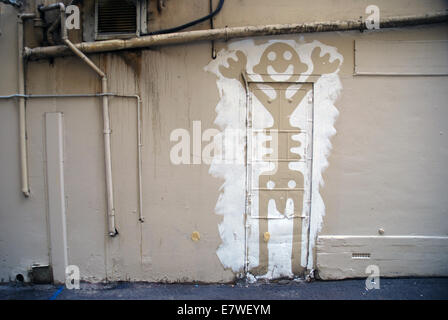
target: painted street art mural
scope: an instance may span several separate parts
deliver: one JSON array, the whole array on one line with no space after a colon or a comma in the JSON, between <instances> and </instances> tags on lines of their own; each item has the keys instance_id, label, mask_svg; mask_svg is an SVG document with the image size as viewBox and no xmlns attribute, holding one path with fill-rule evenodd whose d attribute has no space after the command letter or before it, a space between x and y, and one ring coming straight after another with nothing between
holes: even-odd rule
<instances>
[{"instance_id":1,"label":"painted street art mural","mask_svg":"<svg viewBox=\"0 0 448 320\"><path fill-rule=\"evenodd\" d=\"M322 172L328 165L327 158L331 148L330 137L335 134L334 123L338 113L334 104L342 88L338 74L343 58L335 48L316 41L306 43L303 39L291 40L268 40L264 41L244 40L230 43L228 48L219 52L216 60L211 61L204 69L216 75L220 99L217 106L215 124L222 130L215 138L223 146L219 156L212 160L209 172L214 176L225 180L215 210L216 214L224 216L219 228L222 243L216 252L223 266L235 272L244 273L250 278L266 278L270 279L300 275L307 269L313 269L313 249L316 236L320 229L325 207L318 188L323 185ZM222 153L243 161L222 161ZM230 131L243 132L236 137L225 133Z\"/></svg>"}]
</instances>

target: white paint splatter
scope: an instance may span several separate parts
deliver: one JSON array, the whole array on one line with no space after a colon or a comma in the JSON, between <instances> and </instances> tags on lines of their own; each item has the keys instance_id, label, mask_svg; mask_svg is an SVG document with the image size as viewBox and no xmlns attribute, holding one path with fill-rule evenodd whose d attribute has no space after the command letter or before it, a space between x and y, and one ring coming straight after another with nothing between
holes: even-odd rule
<instances>
[{"instance_id":1,"label":"white paint splatter","mask_svg":"<svg viewBox=\"0 0 448 320\"><path fill-rule=\"evenodd\" d=\"M246 257L249 269L259 265L259 243L258 220L248 216L247 222L249 227L247 241L249 256L245 256L246 243L245 236L246 190L246 166L240 161L222 163L219 159L213 159L209 171L213 176L224 180L215 210L216 214L222 215L224 220L218 225L222 243L216 252L224 267L236 272L244 271ZM308 67L307 73L300 76L298 82L306 82L314 67L310 56L315 47L321 48L320 56L329 53L331 62L338 58L343 63L343 58L334 47L327 46L317 41L305 44L302 39L297 41L289 40L271 40L257 46L253 40L232 41L227 48L220 51L215 59L203 69L216 75L220 99L216 108L217 116L214 123L222 130L219 139L226 140L225 130L230 129L246 132L246 104L245 89L239 80L225 78L219 70L220 66L228 67L228 58L237 59L236 51L242 51L247 58L246 73L251 75L253 80L263 80L260 75L254 74L253 69L260 61L261 56L267 47L278 42L290 45ZM334 125L338 112L334 104L342 88L337 69L334 73L322 76L314 85L314 125L311 217L310 221L304 220L302 228L302 239L307 239L310 227L310 242L302 241L302 249L301 266L313 269L313 257L312 252L317 234L320 230L325 212L325 206L318 189L324 184L322 174L328 165L327 158L331 149L330 139L336 132ZM268 243L269 260L268 273L263 277L272 278L292 275L291 261L293 220L280 214L271 200L268 206L268 216L273 219L268 220L268 227L271 237ZM272 124L273 118L259 102L254 101L254 110L253 127L268 128ZM246 143L245 135L232 143L234 151L240 156L245 153ZM307 119L298 106L291 116L291 125L295 126ZM272 73L273 78L278 81L288 80L291 67L283 74ZM290 169L305 172L306 170L302 162L291 163ZM253 171L260 173L267 170L266 164L261 163L253 166ZM305 174L305 191L304 200L308 199L310 182ZM286 92L287 99L301 84L294 84L289 87L290 92ZM303 135L297 134L294 139L302 142L302 146L307 145ZM256 217L258 210L258 200L256 194L253 200ZM309 203L304 201L302 214L309 212ZM291 212L292 201L287 200L286 214ZM291 150L301 154L305 153L304 146ZM264 90L270 97L275 98L275 90ZM253 181L258 188L258 176ZM261 135L260 141L267 139ZM290 54L286 54L284 58L288 58ZM257 86L263 90L263 85ZM307 103L305 98L301 103ZM307 261L308 247L310 249ZM225 149L228 144L224 143Z\"/></svg>"},{"instance_id":2,"label":"white paint splatter","mask_svg":"<svg viewBox=\"0 0 448 320\"><path fill-rule=\"evenodd\" d=\"M334 104L342 89L342 85L336 72L322 77L315 83L314 123L313 164L311 214L310 225L309 254L307 264L307 269L312 270L314 266L313 250L318 232L321 230L323 218L325 214L325 205L319 191L320 187L324 185L322 174L329 164L327 160L332 147L330 138L337 133L334 124L339 112Z\"/></svg>"}]
</instances>

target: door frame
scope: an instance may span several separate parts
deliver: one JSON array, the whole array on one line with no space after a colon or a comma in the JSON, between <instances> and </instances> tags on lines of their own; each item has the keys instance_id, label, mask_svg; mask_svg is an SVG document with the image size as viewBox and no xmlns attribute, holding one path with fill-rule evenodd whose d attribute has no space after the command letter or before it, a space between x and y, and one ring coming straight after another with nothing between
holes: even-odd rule
<instances>
[{"instance_id":1,"label":"door frame","mask_svg":"<svg viewBox=\"0 0 448 320\"><path fill-rule=\"evenodd\" d=\"M311 122L310 145L311 160L307 154L305 159L310 161L309 184L309 195L308 199L303 201L308 203L309 207L307 214L303 219L307 221L306 256L306 265L304 271L306 275L314 269L314 261L311 269L308 268L308 261L311 248L310 247L310 225L312 213L312 201L314 156L315 108L315 83L319 78L319 76L307 74L291 74L292 78L297 78L297 81L267 81L259 80L264 78L265 74L250 74L243 71L241 75L244 83L246 98L245 106L246 110L246 156L245 160L246 176L245 215L244 219L245 239L245 257L244 272L246 275L249 271L248 248L248 232L249 226L247 222L251 212L252 207L251 200L251 196L252 172L249 151L252 151L252 122L251 107L252 103L251 96L250 84L288 83L293 84L310 84L312 92L311 97L311 115L312 119L306 119Z\"/></svg>"}]
</instances>

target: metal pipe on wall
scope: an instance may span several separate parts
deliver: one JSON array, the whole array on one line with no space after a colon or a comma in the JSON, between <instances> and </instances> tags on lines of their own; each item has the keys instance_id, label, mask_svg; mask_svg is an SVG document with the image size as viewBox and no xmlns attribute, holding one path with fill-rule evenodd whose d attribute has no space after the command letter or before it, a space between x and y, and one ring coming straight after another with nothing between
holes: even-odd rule
<instances>
[{"instance_id":1,"label":"metal pipe on wall","mask_svg":"<svg viewBox=\"0 0 448 320\"><path fill-rule=\"evenodd\" d=\"M24 98L19 98L19 126L20 154L21 176L21 189L24 196L29 198L30 194L28 171L27 138L26 133L26 102ZM24 62L23 54L24 48L24 38L23 23L25 19L34 18L36 14L28 13L26 14L18 14L18 38L17 36L18 44L18 88L19 94L24 95L25 93L25 85Z\"/></svg>"},{"instance_id":2,"label":"metal pipe on wall","mask_svg":"<svg viewBox=\"0 0 448 320\"><path fill-rule=\"evenodd\" d=\"M109 114L108 97L103 95L102 99L103 121L104 152L104 156L106 173L106 183L107 201L108 219L109 235L114 236L118 233L115 226L115 212L114 201L113 188L112 175L111 156L111 152L110 133L111 135ZM102 92L105 93L107 92L107 79L105 75L102 79Z\"/></svg>"},{"instance_id":3,"label":"metal pipe on wall","mask_svg":"<svg viewBox=\"0 0 448 320\"><path fill-rule=\"evenodd\" d=\"M123 95L107 93L108 89L107 77L105 73L99 68L68 39L68 35L65 26L65 5L62 3L55 3L48 6L43 6L39 7L39 11L60 10L61 37L64 42L72 52L80 58L101 77L102 83L102 94L85 94L79 95L75 94L63 95L27 95L25 92L24 67L23 50L24 50L23 39L23 20L27 18L34 18L36 14L23 14L19 15L18 24L18 74L19 78L18 83L18 89L19 93L6 96L0 96L1 99L19 98L19 117L21 161L21 174L22 192L28 198L30 193L29 189L27 157L26 126L26 113L25 106L26 98L67 97L88 97L86 96L102 97L103 122L104 144L104 153L106 173L107 208L108 224L108 231L110 236L114 236L118 233L115 226L115 213L113 189L111 157L111 151L110 134L111 134L110 123L108 97L113 96L129 98L135 98L137 101L137 128L138 168L139 202L139 221L144 222L142 203L142 161L141 150L142 146L141 135L141 98L137 95Z\"/></svg>"},{"instance_id":4,"label":"metal pipe on wall","mask_svg":"<svg viewBox=\"0 0 448 320\"><path fill-rule=\"evenodd\" d=\"M144 222L143 210L142 211L143 205L142 182L142 146L143 146L142 142L141 119L141 101L142 103L140 96L136 95L134 96L137 100L137 136L138 158L138 172L139 194L139 220L140 222Z\"/></svg>"},{"instance_id":5,"label":"metal pipe on wall","mask_svg":"<svg viewBox=\"0 0 448 320\"><path fill-rule=\"evenodd\" d=\"M102 85L102 92L103 94L102 99L103 121L104 145L105 172L106 178L107 207L108 229L109 236L114 236L118 234L115 224L115 213L114 198L112 173L111 152L110 133L111 135L108 101L108 96L106 95L108 86L106 74L99 68L68 39L67 30L65 26L65 5L61 2L39 7L39 11L47 11L56 9L60 9L60 14L61 36L63 41L72 52L82 60L101 77Z\"/></svg>"},{"instance_id":6,"label":"metal pipe on wall","mask_svg":"<svg viewBox=\"0 0 448 320\"><path fill-rule=\"evenodd\" d=\"M20 152L21 174L21 186L22 192L25 197L29 197L30 193L28 181L27 149L26 136L26 123L25 102L25 98L19 98L19 112ZM18 24L18 88L19 94L25 94L24 75L24 70L22 54L23 50L23 20L19 15Z\"/></svg>"},{"instance_id":7,"label":"metal pipe on wall","mask_svg":"<svg viewBox=\"0 0 448 320\"><path fill-rule=\"evenodd\" d=\"M115 93L109 93L105 93L87 94L38 94L36 95L20 94L21 93L2 96L0 96L0 100L3 99L8 99L17 98L21 99L36 98L67 98L90 97L103 97L105 96L112 97L131 98L136 99L137 113L137 146L138 154L137 152L138 170L138 182L139 204L139 221L144 223L143 208L143 199L142 192L143 194L142 179L142 144L141 121L141 103L142 101L140 96L136 94L132 95L119 94Z\"/></svg>"},{"instance_id":8,"label":"metal pipe on wall","mask_svg":"<svg viewBox=\"0 0 448 320\"><path fill-rule=\"evenodd\" d=\"M111 156L111 149L110 134L111 136L108 98L108 95L103 95L102 99L103 121L104 147L104 153L106 181L107 204L108 232L112 237L118 234L115 224L115 212L114 199ZM107 75L91 61L88 57L75 47L73 43L68 38L67 30L65 26L65 5L58 2L61 14L61 29L62 39L72 52L80 58L101 77L102 85L102 94L106 93L108 89Z\"/></svg>"},{"instance_id":9,"label":"metal pipe on wall","mask_svg":"<svg viewBox=\"0 0 448 320\"><path fill-rule=\"evenodd\" d=\"M84 42L75 44L76 48L85 53L94 53L167 45L187 43L200 41L221 40L227 40L235 38L287 34L322 32L336 31L365 30L366 26L364 22L360 20L347 20L345 21L332 21L298 24L285 24L254 26L232 27L209 30L202 30L164 34L145 36L129 39L116 39L92 42ZM380 28L393 28L435 23L448 22L448 12L443 11L424 15L389 17L380 21ZM48 46L50 47L25 48L25 57L32 59L36 59L67 55L71 53L69 49L65 46Z\"/></svg>"}]
</instances>

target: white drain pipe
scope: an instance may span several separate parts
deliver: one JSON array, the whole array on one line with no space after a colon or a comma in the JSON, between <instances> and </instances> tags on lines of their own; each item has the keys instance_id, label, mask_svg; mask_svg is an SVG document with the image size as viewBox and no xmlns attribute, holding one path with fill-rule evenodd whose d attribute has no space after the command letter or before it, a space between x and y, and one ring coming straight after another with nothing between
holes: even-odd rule
<instances>
[{"instance_id":1,"label":"white drain pipe","mask_svg":"<svg viewBox=\"0 0 448 320\"><path fill-rule=\"evenodd\" d=\"M19 97L19 125L20 155L21 177L21 190L25 197L29 197L30 193L28 171L27 139L26 132L26 102L24 97ZM36 14L30 13L26 14L18 14L18 38L17 36L18 43L18 90L20 95L25 95L25 86L24 63L23 55L24 47L24 38L23 23L25 19L34 18Z\"/></svg>"},{"instance_id":2,"label":"white drain pipe","mask_svg":"<svg viewBox=\"0 0 448 320\"><path fill-rule=\"evenodd\" d=\"M105 171L106 179L107 205L108 229L109 235L113 237L118 234L115 225L115 213L112 174L111 153L111 149L110 136L111 132L110 127L110 123L108 99L108 95L106 95L108 86L106 74L99 68L69 40L65 24L65 5L60 2L44 7L40 7L39 10L46 11L59 8L60 12L61 26L61 34L63 42L67 45L72 52L80 58L98 74L102 81L102 93L104 94L102 98L103 122L104 146Z\"/></svg>"},{"instance_id":3,"label":"white drain pipe","mask_svg":"<svg viewBox=\"0 0 448 320\"><path fill-rule=\"evenodd\" d=\"M106 174L106 182L108 219L109 235L113 237L118 233L115 226L115 210L114 203L113 186L112 175L111 156L111 152L110 133L111 135L108 101L108 96L104 95L102 99L103 119L104 146L104 154ZM102 78L102 93L107 93L107 79L105 75Z\"/></svg>"}]
</instances>

